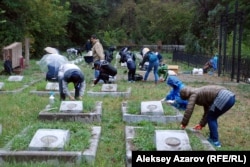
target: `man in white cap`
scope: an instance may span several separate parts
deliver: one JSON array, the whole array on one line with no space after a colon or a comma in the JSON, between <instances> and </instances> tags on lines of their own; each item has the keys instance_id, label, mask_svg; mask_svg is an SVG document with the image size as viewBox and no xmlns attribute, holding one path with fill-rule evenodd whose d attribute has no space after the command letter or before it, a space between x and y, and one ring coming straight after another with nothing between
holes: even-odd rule
<instances>
[{"instance_id":1,"label":"man in white cap","mask_svg":"<svg viewBox=\"0 0 250 167\"><path fill-rule=\"evenodd\" d=\"M142 80L146 81L148 77L149 74L154 67L153 74L154 72L155 84L159 83L158 82L159 76L158 77L158 72L159 60L157 55L148 48L143 48L141 53L143 57L143 59L140 65L143 67L144 63L148 61L149 63L148 67L144 76L144 79Z\"/></svg>"}]
</instances>

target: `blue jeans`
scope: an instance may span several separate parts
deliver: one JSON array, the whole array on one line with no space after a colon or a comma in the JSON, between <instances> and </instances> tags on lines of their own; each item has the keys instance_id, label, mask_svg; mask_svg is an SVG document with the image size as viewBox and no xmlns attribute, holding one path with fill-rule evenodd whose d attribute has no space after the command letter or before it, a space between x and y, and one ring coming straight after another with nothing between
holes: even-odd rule
<instances>
[{"instance_id":1,"label":"blue jeans","mask_svg":"<svg viewBox=\"0 0 250 167\"><path fill-rule=\"evenodd\" d=\"M154 62L149 62L149 64L146 72L144 76L144 81L146 81L150 72L151 72L152 68L154 68L153 72L154 74L155 79L155 83L159 82L158 81L158 77L159 79L158 75L158 71L159 61L158 60Z\"/></svg>"},{"instance_id":2,"label":"blue jeans","mask_svg":"<svg viewBox=\"0 0 250 167\"><path fill-rule=\"evenodd\" d=\"M214 111L209 110L207 115L207 119L208 125L210 132L210 140L211 138L214 142L219 141L218 126L218 124L217 119L223 114L229 110L235 103L235 97L233 97L235 96L231 97L222 109L223 110L219 110L216 106Z\"/></svg>"},{"instance_id":3,"label":"blue jeans","mask_svg":"<svg viewBox=\"0 0 250 167\"><path fill-rule=\"evenodd\" d=\"M98 70L94 70L94 75L95 79L98 78L99 74L100 74L100 71Z\"/></svg>"}]
</instances>

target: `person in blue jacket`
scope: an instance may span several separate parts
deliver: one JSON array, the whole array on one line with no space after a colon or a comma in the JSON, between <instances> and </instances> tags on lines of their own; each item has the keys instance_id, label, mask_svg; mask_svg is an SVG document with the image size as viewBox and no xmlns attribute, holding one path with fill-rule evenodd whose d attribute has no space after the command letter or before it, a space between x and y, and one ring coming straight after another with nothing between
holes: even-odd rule
<instances>
[{"instance_id":1,"label":"person in blue jacket","mask_svg":"<svg viewBox=\"0 0 250 167\"><path fill-rule=\"evenodd\" d=\"M128 70L128 82L132 83L135 82L136 66L136 61L135 63L136 59L134 53L133 54L130 50L130 47L125 47L120 50L119 54L121 57L120 62L122 63L126 62Z\"/></svg>"},{"instance_id":2,"label":"person in blue jacket","mask_svg":"<svg viewBox=\"0 0 250 167\"><path fill-rule=\"evenodd\" d=\"M183 100L180 96L180 90L185 87L184 83L176 76L168 76L166 83L166 84L172 88L167 94L166 97L161 101L164 101L180 110L185 110L187 106L188 102L187 100Z\"/></svg>"}]
</instances>

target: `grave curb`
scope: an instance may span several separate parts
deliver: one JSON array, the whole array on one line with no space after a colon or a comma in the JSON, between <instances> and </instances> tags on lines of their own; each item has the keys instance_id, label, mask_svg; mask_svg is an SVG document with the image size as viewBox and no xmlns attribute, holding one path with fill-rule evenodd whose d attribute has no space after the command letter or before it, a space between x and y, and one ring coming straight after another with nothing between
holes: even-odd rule
<instances>
[{"instance_id":1,"label":"grave curb","mask_svg":"<svg viewBox=\"0 0 250 167\"><path fill-rule=\"evenodd\" d=\"M151 115L142 115L128 114L127 111L127 102L122 102L121 109L123 117L123 121L129 123L137 123L142 121L146 121L159 123L163 123L165 124L171 122L181 122L183 116L178 110L174 108L176 111L176 115L174 116Z\"/></svg>"},{"instance_id":2,"label":"grave curb","mask_svg":"<svg viewBox=\"0 0 250 167\"><path fill-rule=\"evenodd\" d=\"M13 90L5 90L7 91L3 90L0 89L0 94L13 94L22 92L22 91L30 86L34 85L35 83L40 81L42 79L38 79L38 80L33 81L28 84L25 84L20 88Z\"/></svg>"},{"instance_id":3,"label":"grave curb","mask_svg":"<svg viewBox=\"0 0 250 167\"><path fill-rule=\"evenodd\" d=\"M42 120L58 120L71 121L87 123L101 122L102 110L102 101L97 101L94 109L95 111L96 112L84 113L69 113L59 112L55 113L53 112L49 112L45 109L39 112L38 118Z\"/></svg>"},{"instance_id":4,"label":"grave curb","mask_svg":"<svg viewBox=\"0 0 250 167\"><path fill-rule=\"evenodd\" d=\"M101 127L99 126L93 126L92 129L92 137L90 140L90 147L87 149L83 151L12 151L0 149L0 165L4 163L6 160L6 162L23 161L27 162L28 161L44 161L53 160L65 162L72 162L78 164L79 164L84 161L88 163L94 163L95 159L101 132Z\"/></svg>"},{"instance_id":5,"label":"grave curb","mask_svg":"<svg viewBox=\"0 0 250 167\"><path fill-rule=\"evenodd\" d=\"M91 90L86 92L88 93L87 94L91 96L96 96L100 97L101 95L101 97L105 96L120 97L126 97L126 98L130 97L131 91L131 87L129 87L126 92L95 92Z\"/></svg>"},{"instance_id":6,"label":"grave curb","mask_svg":"<svg viewBox=\"0 0 250 167\"><path fill-rule=\"evenodd\" d=\"M132 141L135 136L135 128L142 128L138 126L125 126L125 139L126 155L126 159L125 164L126 162L126 167L132 167L132 151L136 151L137 150L133 150L133 145ZM189 129L193 133L199 138L206 150L203 151L216 151L216 150L205 138L202 134L196 131Z\"/></svg>"}]
</instances>

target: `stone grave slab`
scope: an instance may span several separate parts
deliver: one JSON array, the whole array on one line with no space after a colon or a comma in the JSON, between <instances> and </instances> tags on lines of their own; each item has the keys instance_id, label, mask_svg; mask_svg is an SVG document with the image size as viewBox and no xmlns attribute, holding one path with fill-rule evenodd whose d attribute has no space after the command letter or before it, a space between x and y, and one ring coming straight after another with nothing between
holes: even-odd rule
<instances>
[{"instance_id":1,"label":"stone grave slab","mask_svg":"<svg viewBox=\"0 0 250 167\"><path fill-rule=\"evenodd\" d=\"M83 105L82 101L62 101L60 107L60 112L68 112L75 113L79 113L83 111Z\"/></svg>"},{"instance_id":2,"label":"stone grave slab","mask_svg":"<svg viewBox=\"0 0 250 167\"><path fill-rule=\"evenodd\" d=\"M65 144L69 141L70 135L70 134L69 130L55 129L38 129L32 139L29 145L29 150L35 151L48 150L57 150L62 151L64 148Z\"/></svg>"},{"instance_id":3,"label":"stone grave slab","mask_svg":"<svg viewBox=\"0 0 250 167\"><path fill-rule=\"evenodd\" d=\"M23 77L24 76L14 75L13 76L9 76L8 81L22 81Z\"/></svg>"},{"instance_id":4,"label":"stone grave slab","mask_svg":"<svg viewBox=\"0 0 250 167\"><path fill-rule=\"evenodd\" d=\"M46 84L46 88L44 89L49 90L54 90L59 91L59 83L55 82L49 82Z\"/></svg>"},{"instance_id":5,"label":"stone grave slab","mask_svg":"<svg viewBox=\"0 0 250 167\"><path fill-rule=\"evenodd\" d=\"M156 150L159 151L179 151L188 150L192 150L192 148L191 148L188 136L185 130L155 130L155 138Z\"/></svg>"},{"instance_id":6,"label":"stone grave slab","mask_svg":"<svg viewBox=\"0 0 250 167\"><path fill-rule=\"evenodd\" d=\"M117 90L117 84L103 84L101 90L103 92L116 92Z\"/></svg>"},{"instance_id":7,"label":"stone grave slab","mask_svg":"<svg viewBox=\"0 0 250 167\"><path fill-rule=\"evenodd\" d=\"M0 82L0 90L3 88L4 84L3 82Z\"/></svg>"},{"instance_id":8,"label":"stone grave slab","mask_svg":"<svg viewBox=\"0 0 250 167\"><path fill-rule=\"evenodd\" d=\"M164 115L164 112L161 101L144 101L142 102L141 103L141 114L144 115Z\"/></svg>"}]
</instances>

